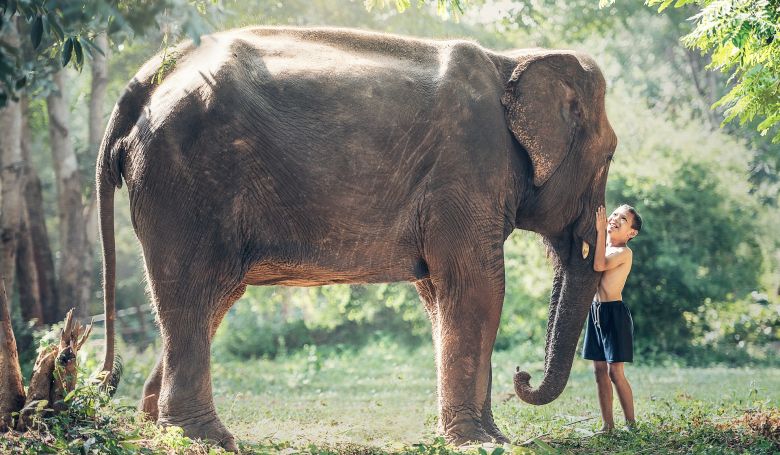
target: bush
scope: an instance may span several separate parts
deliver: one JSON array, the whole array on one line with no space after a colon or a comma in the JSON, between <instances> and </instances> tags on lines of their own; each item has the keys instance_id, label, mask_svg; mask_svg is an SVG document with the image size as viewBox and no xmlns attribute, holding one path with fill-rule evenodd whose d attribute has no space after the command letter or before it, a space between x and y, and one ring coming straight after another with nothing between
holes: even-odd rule
<instances>
[{"instance_id":1,"label":"bush","mask_svg":"<svg viewBox=\"0 0 780 455\"><path fill-rule=\"evenodd\" d=\"M776 295L771 300L767 295L754 292L749 296L742 299L719 303L708 302L695 310L684 314L693 335L692 345L699 350L716 353L715 360L736 364L744 364L758 360L766 362L776 362L780 359L778 352L780 345L780 300Z\"/></svg>"},{"instance_id":2,"label":"bush","mask_svg":"<svg viewBox=\"0 0 780 455\"><path fill-rule=\"evenodd\" d=\"M659 350L682 356L690 349L696 329L684 315L697 312L700 307L713 308L710 303L746 295L759 286L763 257L758 240L760 231L752 214L756 207L748 205L736 194L731 194L702 163L688 162L680 165L668 178L672 185L665 179L644 179L619 177L610 181L608 196L611 206L626 202L634 204L645 220L642 232L630 245L634 252L634 262L623 295L634 316L636 338L640 344L652 345Z\"/></svg>"},{"instance_id":3,"label":"bush","mask_svg":"<svg viewBox=\"0 0 780 455\"><path fill-rule=\"evenodd\" d=\"M396 284L381 284L370 286L330 286L318 288L298 288L268 287L252 288L228 313L213 342L213 349L219 355L241 358L265 357L273 358L309 345L343 345L360 346L371 340L391 335L396 341L415 344L430 336L427 319L415 291L410 285Z\"/></svg>"}]
</instances>

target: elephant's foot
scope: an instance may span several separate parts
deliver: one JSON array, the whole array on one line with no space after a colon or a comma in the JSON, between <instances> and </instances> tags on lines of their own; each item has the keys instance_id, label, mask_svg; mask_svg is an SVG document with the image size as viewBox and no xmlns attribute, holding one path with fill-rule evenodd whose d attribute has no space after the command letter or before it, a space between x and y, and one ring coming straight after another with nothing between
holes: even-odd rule
<instances>
[{"instance_id":1,"label":"elephant's foot","mask_svg":"<svg viewBox=\"0 0 780 455\"><path fill-rule=\"evenodd\" d=\"M443 426L445 438L447 442L456 446L460 446L474 443L493 442L494 438L482 427L481 420L476 417L476 413L462 410L458 413L449 412L444 412Z\"/></svg>"},{"instance_id":2,"label":"elephant's foot","mask_svg":"<svg viewBox=\"0 0 780 455\"><path fill-rule=\"evenodd\" d=\"M141 411L142 416L150 421L155 422L157 421L159 414L158 400L158 396L156 393L154 394L147 395L142 398L138 409Z\"/></svg>"},{"instance_id":3,"label":"elephant's foot","mask_svg":"<svg viewBox=\"0 0 780 455\"><path fill-rule=\"evenodd\" d=\"M462 446L477 443L493 442L495 440L489 434L479 427L473 427L473 428L447 432L445 438L448 443L457 446Z\"/></svg>"},{"instance_id":4,"label":"elephant's foot","mask_svg":"<svg viewBox=\"0 0 780 455\"><path fill-rule=\"evenodd\" d=\"M190 438L206 440L218 444L226 450L233 452L238 452L238 447L232 434L228 431L215 414L212 412L206 415L195 418L189 418L181 420L177 420L170 418L160 417L158 423L163 425L180 426L184 431L184 435Z\"/></svg>"},{"instance_id":5,"label":"elephant's foot","mask_svg":"<svg viewBox=\"0 0 780 455\"><path fill-rule=\"evenodd\" d=\"M493 426L494 427L490 429L486 429L486 432L492 437L493 441L497 444L507 444L511 442L497 427Z\"/></svg>"},{"instance_id":6,"label":"elephant's foot","mask_svg":"<svg viewBox=\"0 0 780 455\"><path fill-rule=\"evenodd\" d=\"M494 442L498 444L503 444L511 442L498 428L495 423L493 419L492 412L490 409L485 409L483 413L481 424L485 431L492 437Z\"/></svg>"}]
</instances>

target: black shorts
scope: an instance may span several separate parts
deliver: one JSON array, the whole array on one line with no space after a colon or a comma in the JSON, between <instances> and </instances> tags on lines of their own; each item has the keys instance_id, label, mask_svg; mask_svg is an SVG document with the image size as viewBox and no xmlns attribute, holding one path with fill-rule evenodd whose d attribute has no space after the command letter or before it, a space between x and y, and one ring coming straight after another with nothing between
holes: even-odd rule
<instances>
[{"instance_id":1,"label":"black shorts","mask_svg":"<svg viewBox=\"0 0 780 455\"><path fill-rule=\"evenodd\" d=\"M610 363L633 361L633 321L628 307L621 301L601 302L594 301L589 312L585 333L583 352L583 358L598 361L606 361Z\"/></svg>"}]
</instances>

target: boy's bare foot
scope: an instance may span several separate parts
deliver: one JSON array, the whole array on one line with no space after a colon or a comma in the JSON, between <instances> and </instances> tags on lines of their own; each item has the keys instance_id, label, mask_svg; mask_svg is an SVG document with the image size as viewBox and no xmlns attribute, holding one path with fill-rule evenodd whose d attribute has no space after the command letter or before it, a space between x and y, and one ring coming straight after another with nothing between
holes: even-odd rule
<instances>
[{"instance_id":1,"label":"boy's bare foot","mask_svg":"<svg viewBox=\"0 0 780 455\"><path fill-rule=\"evenodd\" d=\"M598 433L609 433L613 431L614 429L614 425L610 425L604 424L601 429Z\"/></svg>"},{"instance_id":2,"label":"boy's bare foot","mask_svg":"<svg viewBox=\"0 0 780 455\"><path fill-rule=\"evenodd\" d=\"M629 431L634 431L637 429L637 425L635 420L627 420L626 423L626 429Z\"/></svg>"}]
</instances>

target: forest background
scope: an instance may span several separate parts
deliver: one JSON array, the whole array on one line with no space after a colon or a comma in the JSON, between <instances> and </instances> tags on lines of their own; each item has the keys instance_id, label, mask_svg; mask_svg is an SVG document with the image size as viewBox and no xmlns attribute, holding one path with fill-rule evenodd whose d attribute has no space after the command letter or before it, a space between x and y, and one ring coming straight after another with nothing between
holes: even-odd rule
<instances>
[{"instance_id":1,"label":"forest background","mask_svg":"<svg viewBox=\"0 0 780 455\"><path fill-rule=\"evenodd\" d=\"M727 75L706 68L711 58L684 46L679 39L691 31L693 7L671 8L661 12L637 2L624 2L601 8L593 1L538 0L469 2L461 15L451 3L412 5L401 13L394 3L351 1L222 2L179 0L164 2L63 3L62 17L85 25L58 41L55 20L17 20L18 36L4 35L4 52L16 45L31 57L37 36L44 56L29 58L24 80L17 81L23 97L11 104L21 111L19 123L3 123L2 268L11 301L24 372L31 370L38 338L47 325L59 321L71 306L84 318L102 313L99 250L93 193L96 150L111 108L129 79L146 59L184 37L250 24L346 26L431 38L466 38L496 50L535 46L584 50L594 56L608 80L607 110L619 140L607 190L608 210L623 202L634 205L646 220L641 235L631 242L636 260L623 295L634 316L637 356L643 363L694 365L779 365L780 355L780 178L780 146L755 130L759 121L722 123L724 108L710 109L733 86ZM430 327L414 288L408 283L361 286L333 286L314 288L252 287L229 313L216 336L212 351L221 358L274 358L314 347L360 347L380 339L413 346L430 342ZM524 345L541 360L552 271L537 235L517 231L505 244L507 291L496 351ZM117 305L122 311L118 326L125 342L143 350L158 343L146 293L140 249L131 228L126 192L117 193ZM10 138L19 137L20 148L9 153ZM21 222L15 225L9 221L15 213Z\"/></svg>"}]
</instances>

